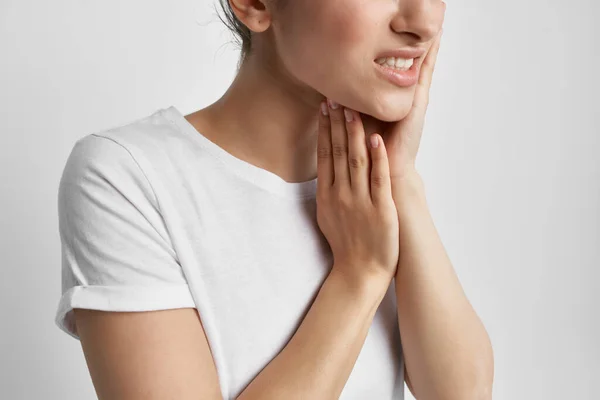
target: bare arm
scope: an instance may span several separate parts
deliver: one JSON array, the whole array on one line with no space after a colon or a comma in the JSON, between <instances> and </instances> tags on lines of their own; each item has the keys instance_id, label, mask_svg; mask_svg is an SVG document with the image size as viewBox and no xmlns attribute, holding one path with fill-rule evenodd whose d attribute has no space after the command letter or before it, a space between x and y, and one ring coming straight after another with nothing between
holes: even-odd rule
<instances>
[{"instance_id":1,"label":"bare arm","mask_svg":"<svg viewBox=\"0 0 600 400\"><path fill-rule=\"evenodd\" d=\"M300 399L338 399L355 364L377 309L391 283L388 279L377 281L350 282L345 275L336 273L334 268L324 283L313 304L299 328L287 345L260 373L246 388L238 398L239 400Z\"/></svg>"},{"instance_id":2,"label":"bare arm","mask_svg":"<svg viewBox=\"0 0 600 400\"><path fill-rule=\"evenodd\" d=\"M75 308L76 324L92 380L99 400L222 399L216 368L197 310L192 308L148 312L107 312ZM242 400L297 399L337 399L346 383L362 347L375 313L391 282L375 278L358 282L351 281L347 276L332 270L322 286L312 306L295 334L285 348L259 373L238 398Z\"/></svg>"},{"instance_id":3,"label":"bare arm","mask_svg":"<svg viewBox=\"0 0 600 400\"><path fill-rule=\"evenodd\" d=\"M466 297L436 230L427 206L423 182L416 172L413 177L396 186L394 196L400 220L400 256L395 281L399 323L405 359L406 373L410 375L409 388L418 400L491 399L494 370L492 346L486 330Z\"/></svg>"},{"instance_id":4,"label":"bare arm","mask_svg":"<svg viewBox=\"0 0 600 400\"><path fill-rule=\"evenodd\" d=\"M195 307L146 312L110 312L82 309L74 309L77 327L88 368L99 400L154 400L175 399L179 400L222 399L216 370L199 316Z\"/></svg>"}]
</instances>

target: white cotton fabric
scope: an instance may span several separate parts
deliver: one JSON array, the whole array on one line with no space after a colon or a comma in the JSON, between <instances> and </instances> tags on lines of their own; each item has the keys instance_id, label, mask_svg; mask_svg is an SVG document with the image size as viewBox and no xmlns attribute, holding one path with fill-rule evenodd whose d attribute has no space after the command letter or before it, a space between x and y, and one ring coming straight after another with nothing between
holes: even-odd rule
<instances>
[{"instance_id":1,"label":"white cotton fabric","mask_svg":"<svg viewBox=\"0 0 600 400\"><path fill-rule=\"evenodd\" d=\"M65 165L58 192L59 229L62 248L62 291L55 318L57 327L79 340L72 314L73 307L110 311L144 311L194 307L198 309L215 362L224 399L234 399L285 346L300 325L332 266L333 258L329 247L316 222L316 180L290 184L275 174L235 157L198 132L173 105L125 125L88 135L76 141ZM385 399L403 400L404 362L399 334L394 287L392 283L376 314L363 347L340 398L344 400Z\"/></svg>"}]
</instances>

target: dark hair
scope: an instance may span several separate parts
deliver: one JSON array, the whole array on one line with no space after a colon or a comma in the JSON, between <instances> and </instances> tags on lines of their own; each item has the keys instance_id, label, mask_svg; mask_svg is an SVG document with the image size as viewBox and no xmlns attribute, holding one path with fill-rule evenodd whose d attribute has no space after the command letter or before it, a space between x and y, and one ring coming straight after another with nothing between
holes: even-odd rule
<instances>
[{"instance_id":1,"label":"dark hair","mask_svg":"<svg viewBox=\"0 0 600 400\"><path fill-rule=\"evenodd\" d=\"M219 3L225 15L225 20L217 13L217 15L229 30L234 34L234 38L241 50L241 57L238 66L242 64L251 50L251 30L239 20L233 11L228 0L219 0Z\"/></svg>"}]
</instances>

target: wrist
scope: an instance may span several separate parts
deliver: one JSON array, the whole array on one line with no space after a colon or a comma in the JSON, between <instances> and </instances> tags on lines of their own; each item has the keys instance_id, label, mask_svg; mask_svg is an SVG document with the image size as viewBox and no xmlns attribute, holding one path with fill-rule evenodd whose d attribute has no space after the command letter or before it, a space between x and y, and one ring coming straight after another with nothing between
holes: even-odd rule
<instances>
[{"instance_id":1,"label":"wrist","mask_svg":"<svg viewBox=\"0 0 600 400\"><path fill-rule=\"evenodd\" d=\"M368 266L358 266L350 268L347 265L341 266L334 264L331 270L328 278L334 279L339 282L350 292L357 297L373 299L379 299L383 297L387 291L393 277L372 271ZM365 272L359 272L362 268Z\"/></svg>"}]
</instances>

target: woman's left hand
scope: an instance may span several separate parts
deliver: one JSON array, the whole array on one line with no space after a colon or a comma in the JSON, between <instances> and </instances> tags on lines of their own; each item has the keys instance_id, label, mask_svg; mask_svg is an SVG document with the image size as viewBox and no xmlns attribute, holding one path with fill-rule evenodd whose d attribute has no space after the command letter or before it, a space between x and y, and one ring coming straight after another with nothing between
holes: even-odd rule
<instances>
[{"instance_id":1,"label":"woman's left hand","mask_svg":"<svg viewBox=\"0 0 600 400\"><path fill-rule=\"evenodd\" d=\"M415 162L421 139L426 111L429 101L429 91L443 30L441 29L427 53L422 65L418 83L416 88L412 107L408 115L400 121L390 122L380 122L377 132L383 137L388 156L392 185L416 173Z\"/></svg>"}]
</instances>

